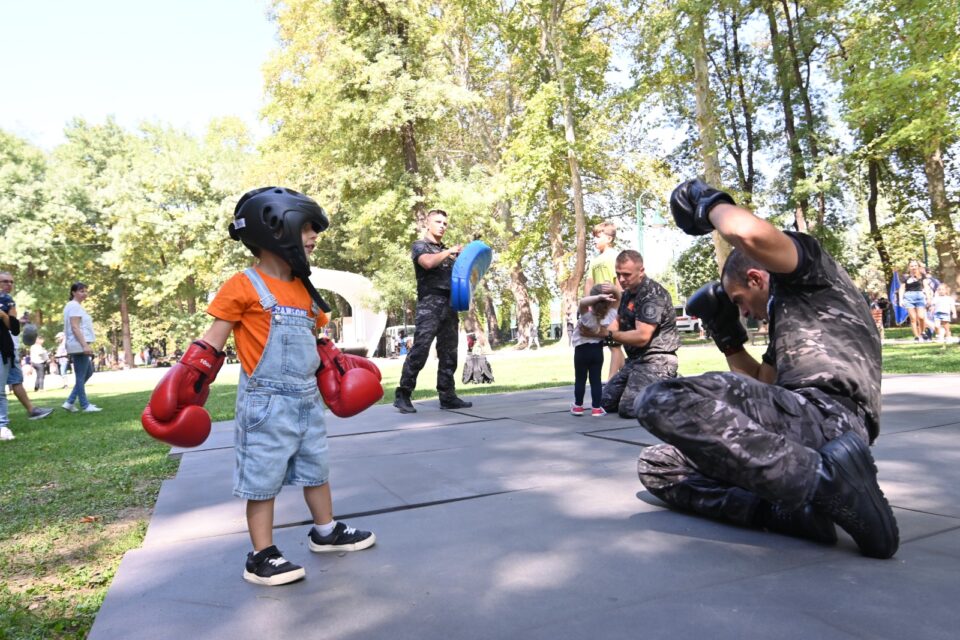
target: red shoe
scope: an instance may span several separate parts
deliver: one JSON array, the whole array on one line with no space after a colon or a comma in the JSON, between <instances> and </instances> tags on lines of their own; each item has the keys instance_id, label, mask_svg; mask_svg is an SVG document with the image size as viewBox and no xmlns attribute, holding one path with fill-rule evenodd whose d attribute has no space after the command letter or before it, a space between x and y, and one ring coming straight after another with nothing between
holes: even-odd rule
<instances>
[{"instance_id":1,"label":"red shoe","mask_svg":"<svg viewBox=\"0 0 960 640\"><path fill-rule=\"evenodd\" d=\"M583 406L574 404L570 409L570 413L575 416L581 416L584 414L584 410Z\"/></svg>"},{"instance_id":2,"label":"red shoe","mask_svg":"<svg viewBox=\"0 0 960 640\"><path fill-rule=\"evenodd\" d=\"M591 416L594 417L602 417L607 415L607 412L601 407L599 408L593 408L591 412Z\"/></svg>"}]
</instances>

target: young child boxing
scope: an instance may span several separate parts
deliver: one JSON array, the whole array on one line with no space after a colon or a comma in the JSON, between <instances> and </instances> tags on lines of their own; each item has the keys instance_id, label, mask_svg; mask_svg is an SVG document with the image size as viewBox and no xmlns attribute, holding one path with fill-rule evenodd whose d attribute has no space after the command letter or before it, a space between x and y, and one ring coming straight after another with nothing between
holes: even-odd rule
<instances>
[{"instance_id":1,"label":"young child boxing","mask_svg":"<svg viewBox=\"0 0 960 640\"><path fill-rule=\"evenodd\" d=\"M323 209L310 198L289 189L268 187L247 192L237 203L229 232L258 258L257 265L231 277L218 292L206 311L215 319L201 340L195 341L156 388L141 419L145 428L152 436L178 446L196 446L204 441L210 430L210 417L202 407L225 357L223 347L233 331L241 366L236 405L234 495L246 499L246 517L253 550L247 555L243 577L251 583L273 586L293 582L306 576L303 568L285 558L272 539L275 498L283 485L300 485L314 524L308 532L309 549L317 553L367 549L375 543L375 535L334 520L328 474L328 447L321 394L333 413L345 416L359 412L383 397L378 369L366 359L340 353L325 340L317 341L317 329L327 324L326 305L309 281L309 258L318 236L329 224Z\"/></svg>"}]
</instances>

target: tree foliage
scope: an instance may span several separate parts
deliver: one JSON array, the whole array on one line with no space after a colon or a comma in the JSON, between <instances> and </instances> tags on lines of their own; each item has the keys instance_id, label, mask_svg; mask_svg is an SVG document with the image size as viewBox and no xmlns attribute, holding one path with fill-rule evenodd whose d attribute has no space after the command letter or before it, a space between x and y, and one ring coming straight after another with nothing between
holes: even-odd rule
<instances>
[{"instance_id":1,"label":"tree foliage","mask_svg":"<svg viewBox=\"0 0 960 640\"><path fill-rule=\"evenodd\" d=\"M448 245L482 237L497 254L468 322L494 343L514 325L526 340L537 305L542 313L559 296L564 318L575 306L591 244L586 230L604 218L622 222L620 247L627 248L637 200L645 211L664 210L669 191L679 180L706 173L777 226L809 231L870 289L928 246L930 267L960 286L957 151L960 146L960 4L943 0L719 0L396 0L275 0L271 10L279 44L264 67L265 108L272 133L256 147L237 119L218 118L200 138L155 122L126 130L111 119L96 124L77 119L66 126L66 142L48 154L0 130L0 267L15 273L19 307L31 310L53 337L71 281L87 281L93 294L88 302L102 335L127 358L145 343L183 344L203 330L206 299L228 275L250 263L250 256L224 232L237 197L249 188L278 183L306 192L325 206L333 224L319 239L316 264L367 274L379 288L378 304L399 320L412 311L416 294L409 249L426 209L438 207L452 214ZM718 275L710 242L701 238L673 264L682 297ZM666 266L648 263L648 270L661 273Z\"/></svg>"}]
</instances>

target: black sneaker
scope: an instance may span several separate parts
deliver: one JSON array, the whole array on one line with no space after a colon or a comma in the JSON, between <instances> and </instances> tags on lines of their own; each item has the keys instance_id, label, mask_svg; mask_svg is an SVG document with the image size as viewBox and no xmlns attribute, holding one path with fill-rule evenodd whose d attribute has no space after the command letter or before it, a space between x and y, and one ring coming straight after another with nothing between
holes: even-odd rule
<instances>
[{"instance_id":1,"label":"black sneaker","mask_svg":"<svg viewBox=\"0 0 960 640\"><path fill-rule=\"evenodd\" d=\"M472 402L462 400L458 397L454 397L451 401L440 401L440 408L447 410L452 410L464 408L468 408L472 407Z\"/></svg>"},{"instance_id":2,"label":"black sneaker","mask_svg":"<svg viewBox=\"0 0 960 640\"><path fill-rule=\"evenodd\" d=\"M29 414L29 420L35 420L42 419L48 417L55 410L52 408L35 407Z\"/></svg>"},{"instance_id":3,"label":"black sneaker","mask_svg":"<svg viewBox=\"0 0 960 640\"><path fill-rule=\"evenodd\" d=\"M348 526L342 522L337 522L333 532L327 536L321 536L315 527L311 527L308 536L308 543L311 551L321 553L325 552L352 551L365 549L374 545L376 538L372 532L359 530Z\"/></svg>"},{"instance_id":4,"label":"black sneaker","mask_svg":"<svg viewBox=\"0 0 960 640\"><path fill-rule=\"evenodd\" d=\"M286 560L277 547L273 545L255 554L252 552L248 553L243 578L249 582L262 585L273 586L290 583L305 578L305 572L303 568Z\"/></svg>"}]
</instances>

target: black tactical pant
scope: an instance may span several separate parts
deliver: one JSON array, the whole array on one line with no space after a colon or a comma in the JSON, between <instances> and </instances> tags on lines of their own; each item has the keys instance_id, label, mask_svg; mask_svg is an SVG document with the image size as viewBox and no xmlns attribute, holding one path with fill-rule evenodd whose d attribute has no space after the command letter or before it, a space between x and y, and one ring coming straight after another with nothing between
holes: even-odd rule
<instances>
[{"instance_id":1,"label":"black tactical pant","mask_svg":"<svg viewBox=\"0 0 960 640\"><path fill-rule=\"evenodd\" d=\"M603 386L601 406L609 413L617 413L624 418L636 417L634 406L638 397L651 384L666 379L675 378L677 373L677 356L664 354L649 356L643 360L628 359L620 370Z\"/></svg>"},{"instance_id":2,"label":"black tactical pant","mask_svg":"<svg viewBox=\"0 0 960 640\"><path fill-rule=\"evenodd\" d=\"M414 344L407 356L404 363L397 391L410 395L416 387L417 376L426 362L432 342L436 337L438 358L437 389L441 402L447 402L456 398L454 375L457 367L458 335L459 318L457 312L451 306L449 297L429 294L419 299L417 304L415 324Z\"/></svg>"},{"instance_id":3,"label":"black tactical pant","mask_svg":"<svg viewBox=\"0 0 960 640\"><path fill-rule=\"evenodd\" d=\"M734 373L712 373L666 381L648 387L636 405L639 423L666 443L645 448L638 458L638 472L641 482L651 493L675 507L749 526L754 523L754 514L762 500L792 511L809 502L815 489L820 458L819 449L829 441L852 429L867 443L868 437L862 416L820 390L811 388L793 391Z\"/></svg>"}]
</instances>

